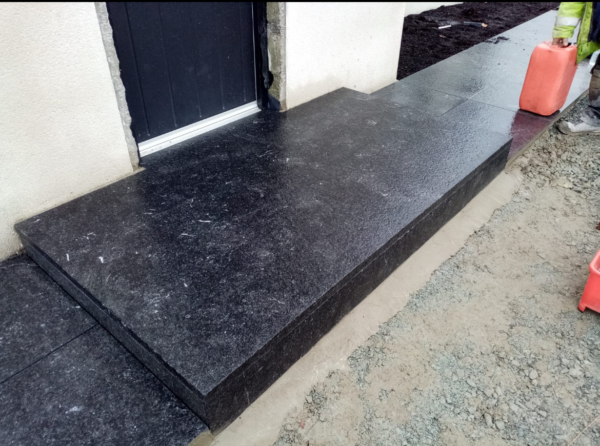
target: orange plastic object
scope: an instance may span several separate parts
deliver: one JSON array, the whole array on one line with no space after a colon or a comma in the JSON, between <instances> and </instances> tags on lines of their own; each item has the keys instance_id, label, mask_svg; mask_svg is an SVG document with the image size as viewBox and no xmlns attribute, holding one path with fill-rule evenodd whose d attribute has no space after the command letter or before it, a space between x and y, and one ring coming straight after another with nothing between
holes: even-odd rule
<instances>
[{"instance_id":1,"label":"orange plastic object","mask_svg":"<svg viewBox=\"0 0 600 446\"><path fill-rule=\"evenodd\" d=\"M581 312L585 311L586 307L596 312L600 313L600 250L595 256L589 266L590 271L590 275L587 282L580 302L578 307Z\"/></svg>"},{"instance_id":2,"label":"orange plastic object","mask_svg":"<svg viewBox=\"0 0 600 446\"><path fill-rule=\"evenodd\" d=\"M577 46L571 45L563 48L556 46L552 46L550 42L544 42L536 46L531 56L522 91L519 104L521 109L541 115L548 116L559 110L565 103L576 72Z\"/></svg>"}]
</instances>

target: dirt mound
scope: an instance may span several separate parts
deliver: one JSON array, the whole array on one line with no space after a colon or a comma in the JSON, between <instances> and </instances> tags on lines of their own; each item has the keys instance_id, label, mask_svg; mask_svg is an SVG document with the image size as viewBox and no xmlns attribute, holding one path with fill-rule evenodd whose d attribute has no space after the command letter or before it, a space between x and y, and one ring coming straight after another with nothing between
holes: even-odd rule
<instances>
[{"instance_id":1,"label":"dirt mound","mask_svg":"<svg viewBox=\"0 0 600 446\"><path fill-rule=\"evenodd\" d=\"M556 2L534 2L500 3L493 2L489 3L466 3L449 6L443 6L437 9L405 17L397 78L401 79L473 46L536 17L552 9L557 9L560 3ZM486 23L487 27L479 28L460 24L441 30L437 28L447 22L463 22L465 21ZM547 34L551 36L551 28Z\"/></svg>"}]
</instances>

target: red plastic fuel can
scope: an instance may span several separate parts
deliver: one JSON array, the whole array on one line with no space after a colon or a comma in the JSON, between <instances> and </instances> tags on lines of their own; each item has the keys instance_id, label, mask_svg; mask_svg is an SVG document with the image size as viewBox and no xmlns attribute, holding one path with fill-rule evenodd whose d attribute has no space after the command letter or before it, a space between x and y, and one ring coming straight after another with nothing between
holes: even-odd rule
<instances>
[{"instance_id":1,"label":"red plastic fuel can","mask_svg":"<svg viewBox=\"0 0 600 446\"><path fill-rule=\"evenodd\" d=\"M519 104L521 109L541 115L548 116L559 110L565 103L577 69L577 45L571 45L564 47L552 46L550 42L544 42L536 46L531 56L522 91Z\"/></svg>"}]
</instances>

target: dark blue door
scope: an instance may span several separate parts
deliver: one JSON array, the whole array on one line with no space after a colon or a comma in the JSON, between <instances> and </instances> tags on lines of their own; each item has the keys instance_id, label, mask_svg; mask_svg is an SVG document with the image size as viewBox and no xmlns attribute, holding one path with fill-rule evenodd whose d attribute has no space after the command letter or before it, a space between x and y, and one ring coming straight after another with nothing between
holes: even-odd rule
<instances>
[{"instance_id":1,"label":"dark blue door","mask_svg":"<svg viewBox=\"0 0 600 446\"><path fill-rule=\"evenodd\" d=\"M132 120L132 131L138 143L235 108L256 101L253 18L252 3L248 2L221 3L179 2L108 2L107 4L128 105Z\"/></svg>"}]
</instances>

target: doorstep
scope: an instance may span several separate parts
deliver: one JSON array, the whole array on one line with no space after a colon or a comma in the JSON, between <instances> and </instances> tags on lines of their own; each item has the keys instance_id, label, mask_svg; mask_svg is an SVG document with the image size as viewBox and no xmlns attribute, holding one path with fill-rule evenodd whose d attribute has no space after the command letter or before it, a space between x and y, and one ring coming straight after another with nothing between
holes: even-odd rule
<instances>
[{"instance_id":1,"label":"doorstep","mask_svg":"<svg viewBox=\"0 0 600 446\"><path fill-rule=\"evenodd\" d=\"M458 124L445 125L414 109L343 88L284 113L263 112L144 159L146 170L16 225L29 254L89 312L214 430L219 430L235 418L306 351L505 167L510 141L506 136Z\"/></svg>"}]
</instances>

